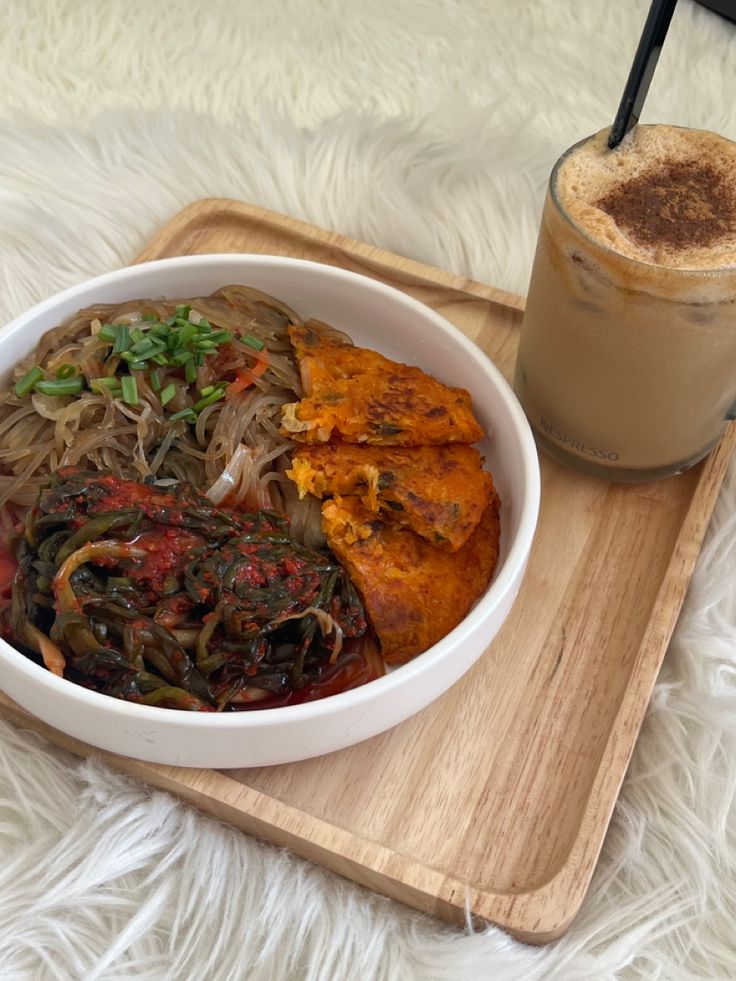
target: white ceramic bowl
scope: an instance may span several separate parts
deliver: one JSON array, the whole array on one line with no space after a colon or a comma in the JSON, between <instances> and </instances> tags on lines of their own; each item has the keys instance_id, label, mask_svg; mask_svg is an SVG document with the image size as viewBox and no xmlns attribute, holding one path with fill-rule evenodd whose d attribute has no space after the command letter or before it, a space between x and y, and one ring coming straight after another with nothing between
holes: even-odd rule
<instances>
[{"instance_id":1,"label":"white ceramic bowl","mask_svg":"<svg viewBox=\"0 0 736 981\"><path fill-rule=\"evenodd\" d=\"M480 445L502 498L500 559L491 585L462 623L436 645L409 663L364 686L314 702L246 713L202 714L133 704L92 692L55 676L0 640L0 687L24 708L57 729L96 747L151 762L217 768L259 766L293 761L338 750L382 732L425 707L458 680L484 652L503 623L519 590L531 547L539 506L539 470L536 450L526 419L510 387L487 357L459 331L431 309L403 293L371 279L335 267L288 258L257 255L202 255L162 260L115 271L64 291L32 308L0 331L0 359L6 379L11 366L32 350L43 333L93 302L117 302L136 297L184 297L207 294L228 283L248 284L280 298L304 316L320 319L348 332L356 344L374 348L393 359L416 364L445 382L470 390L477 418L492 438Z\"/></svg>"}]
</instances>

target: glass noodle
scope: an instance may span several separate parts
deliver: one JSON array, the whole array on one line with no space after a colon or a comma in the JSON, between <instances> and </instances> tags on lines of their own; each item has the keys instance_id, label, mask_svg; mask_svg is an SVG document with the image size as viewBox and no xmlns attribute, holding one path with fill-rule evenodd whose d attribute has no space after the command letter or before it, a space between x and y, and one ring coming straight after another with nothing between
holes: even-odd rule
<instances>
[{"instance_id":1,"label":"glass noodle","mask_svg":"<svg viewBox=\"0 0 736 981\"><path fill-rule=\"evenodd\" d=\"M292 516L292 535L310 545L320 543L319 501L300 501L285 474L291 442L279 433L282 404L302 398L301 384L286 331L289 323L301 324L300 316L279 301L250 288L235 284L202 298L165 300L143 299L91 306L45 334L34 352L14 368L10 385L0 391L0 527L12 527L15 510L32 505L49 475L65 465L112 473L121 478L161 483L185 479L216 503L237 504L251 510L275 508ZM119 357L110 355L110 342L99 336L104 325L125 325L146 335L152 326L174 316L182 306L191 307L190 319L196 323L203 317L215 331L226 331L234 336L196 368L196 380L187 384L181 368L170 364L131 371ZM47 395L36 390L20 397L13 386L37 365L47 378L63 377L73 369L84 381L84 389L74 396ZM170 419L195 404L205 390L227 380L226 395L201 409L195 417ZM136 381L136 399L126 401L117 388L89 385L103 373L110 378L133 376ZM232 381L246 376L241 390Z\"/></svg>"}]
</instances>

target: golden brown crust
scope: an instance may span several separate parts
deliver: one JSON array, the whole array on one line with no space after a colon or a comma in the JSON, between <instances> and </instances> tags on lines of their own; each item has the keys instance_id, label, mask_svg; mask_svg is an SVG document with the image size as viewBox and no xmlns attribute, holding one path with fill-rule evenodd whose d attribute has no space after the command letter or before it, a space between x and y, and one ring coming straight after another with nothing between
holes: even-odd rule
<instances>
[{"instance_id":1,"label":"golden brown crust","mask_svg":"<svg viewBox=\"0 0 736 981\"><path fill-rule=\"evenodd\" d=\"M291 468L287 473L297 486L300 496L357 495L368 510L374 512L382 511L400 525L405 525L438 548L454 551L463 546L476 527L494 492L491 475L482 469L482 458L477 449L463 444L411 447L397 449L337 443L299 448L293 455Z\"/></svg>"},{"instance_id":2,"label":"golden brown crust","mask_svg":"<svg viewBox=\"0 0 736 981\"><path fill-rule=\"evenodd\" d=\"M435 548L408 528L395 525L369 511L355 498L327 500L322 506L323 525L329 545L347 569L364 602L368 616L379 638L384 659L391 664L404 663L433 645L459 624L489 584L498 556L500 533L498 496L494 494L475 531L463 547L452 553Z\"/></svg>"},{"instance_id":3,"label":"golden brown crust","mask_svg":"<svg viewBox=\"0 0 736 981\"><path fill-rule=\"evenodd\" d=\"M392 361L369 349L354 347L343 335L316 321L309 321L302 326L291 325L288 330L300 367L306 398L283 407L282 432L298 442L323 443L335 438L351 443L366 443L390 446L435 445L454 442L473 443L484 435L472 411L470 396L465 389L446 386L416 367Z\"/></svg>"}]
</instances>

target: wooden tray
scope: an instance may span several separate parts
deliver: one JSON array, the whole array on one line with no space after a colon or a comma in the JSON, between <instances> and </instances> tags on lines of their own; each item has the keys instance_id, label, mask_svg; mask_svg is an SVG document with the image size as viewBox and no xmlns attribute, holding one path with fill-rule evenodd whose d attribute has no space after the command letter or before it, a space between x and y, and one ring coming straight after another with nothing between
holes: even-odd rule
<instances>
[{"instance_id":1,"label":"wooden tray","mask_svg":"<svg viewBox=\"0 0 736 981\"><path fill-rule=\"evenodd\" d=\"M691 472L654 485L618 486L579 476L544 457L540 524L525 583L510 617L485 656L452 690L411 720L363 744L319 759L271 768L217 772L159 766L103 754L50 729L0 696L2 712L79 754L102 754L112 765L178 795L210 813L407 904L461 922L467 909L530 942L548 942L565 932L583 900L664 652L676 620L734 442L733 427L713 454ZM347 267L396 286L440 311L486 351L508 378L513 364L523 299L276 214L229 200L204 200L185 208L153 241L138 260L192 253L241 251L292 255Z\"/></svg>"}]
</instances>

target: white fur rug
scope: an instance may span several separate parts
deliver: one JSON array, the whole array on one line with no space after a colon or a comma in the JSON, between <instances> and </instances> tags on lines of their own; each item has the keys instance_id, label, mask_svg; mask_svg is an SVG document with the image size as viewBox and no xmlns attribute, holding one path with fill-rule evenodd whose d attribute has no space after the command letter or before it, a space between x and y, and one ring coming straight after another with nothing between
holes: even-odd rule
<instances>
[{"instance_id":1,"label":"white fur rug","mask_svg":"<svg viewBox=\"0 0 736 981\"><path fill-rule=\"evenodd\" d=\"M162 223L198 196L223 195L253 201L514 291L526 289L546 174L562 148L611 121L648 4L643 0L371 0L4 0L0 41L0 320L70 283L128 262ZM78 761L0 722L0 977L5 981L244 979L519 981L690 980L736 979L736 592L736 475L731 471L647 717L591 890L577 920L562 941L540 950L521 946L494 929L466 934L387 902L270 847L261 845L96 764ZM645 119L709 127L736 139L736 28L692 3L681 0L646 108Z\"/></svg>"}]
</instances>

